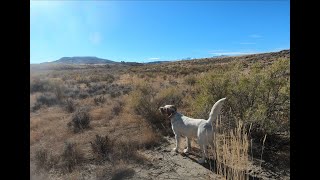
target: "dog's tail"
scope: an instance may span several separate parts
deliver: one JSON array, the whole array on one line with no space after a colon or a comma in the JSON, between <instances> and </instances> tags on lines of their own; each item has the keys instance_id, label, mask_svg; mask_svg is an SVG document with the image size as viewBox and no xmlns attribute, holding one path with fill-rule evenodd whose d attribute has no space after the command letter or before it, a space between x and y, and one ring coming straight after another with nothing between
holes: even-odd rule
<instances>
[{"instance_id":1,"label":"dog's tail","mask_svg":"<svg viewBox=\"0 0 320 180\"><path fill-rule=\"evenodd\" d=\"M215 120L218 116L226 98L221 98L223 99L218 100L213 106L209 115L209 118L207 122L208 124L212 124L213 120Z\"/></svg>"}]
</instances>

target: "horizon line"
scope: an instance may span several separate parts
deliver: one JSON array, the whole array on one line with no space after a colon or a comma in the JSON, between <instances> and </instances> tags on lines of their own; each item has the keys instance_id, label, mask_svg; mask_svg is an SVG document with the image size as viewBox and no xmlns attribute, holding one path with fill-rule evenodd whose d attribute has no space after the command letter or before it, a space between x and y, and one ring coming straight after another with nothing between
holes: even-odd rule
<instances>
[{"instance_id":1,"label":"horizon line","mask_svg":"<svg viewBox=\"0 0 320 180\"><path fill-rule=\"evenodd\" d=\"M64 56L56 60L39 62L40 63L31 63L30 61L30 65L33 64L51 63L56 61L62 58L82 57L93 57L97 58L111 61L119 63L123 62L132 63L146 63L158 61L176 61L187 60L200 59L216 57L222 56L226 56L230 57L237 56L250 55L266 53L278 52L286 50L290 50L290 48L286 49L278 50L271 51L261 52L252 52L248 53L244 52L240 52L237 54L228 54L228 52L224 53L211 53L216 55L210 56L196 58L194 57L187 57L175 59L153 59L156 61L147 61L152 59L148 58L148 60L134 61L115 60L110 60L109 58L105 58L96 56L84 55L86 56Z\"/></svg>"}]
</instances>

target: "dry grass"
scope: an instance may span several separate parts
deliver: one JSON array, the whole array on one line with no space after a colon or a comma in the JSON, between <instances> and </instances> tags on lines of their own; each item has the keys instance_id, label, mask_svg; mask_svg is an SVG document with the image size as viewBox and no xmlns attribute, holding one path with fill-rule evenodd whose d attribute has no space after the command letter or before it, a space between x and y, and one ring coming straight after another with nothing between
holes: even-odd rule
<instances>
[{"instance_id":1,"label":"dry grass","mask_svg":"<svg viewBox=\"0 0 320 180\"><path fill-rule=\"evenodd\" d=\"M111 113L111 109L110 105L104 105L102 106L96 107L91 110L90 112L91 118L92 116L92 121L98 121L104 119L106 119Z\"/></svg>"},{"instance_id":2,"label":"dry grass","mask_svg":"<svg viewBox=\"0 0 320 180\"><path fill-rule=\"evenodd\" d=\"M152 148L162 143L163 135L160 131L165 130L168 134L172 133L170 122L161 117L158 111L158 107L167 104L175 104L181 112L188 116L193 116L196 110L193 103L199 91L197 84L199 78L207 76L209 71L214 71L224 68L232 58L222 58L214 60L206 59L199 61L187 61L162 64L131 67L111 66L61 66L51 67L50 70L32 68L30 77L32 89L30 93L30 108L37 103L37 98L46 93L57 99L57 103L50 104L50 99L46 98L38 101L43 102L38 110L30 112L30 142L31 162L41 161L45 165L50 157L59 158L58 166L47 165L45 178L49 172L51 177L63 179L75 179L88 178L87 171L82 171L88 166L97 167L97 169L93 168L91 173L95 175L97 179L131 178L135 173L131 165L142 164L148 160L138 154L142 150ZM215 171L229 179L247 179L246 173L249 160L248 149L249 145L245 128L239 123L236 130L229 131L223 130L217 132L215 155L217 163L215 167ZM92 150L90 142L94 142L96 135L103 137L107 136L110 140L114 141L110 153L112 161L104 161L101 165L94 161L95 154ZM87 106L90 119L90 128L86 129L80 133L74 133L68 130L68 125L77 109ZM65 142L75 143L81 157L79 161L71 159L78 159L70 153L66 153ZM249 58L245 66L249 66L254 61ZM264 149L262 158L266 157L267 149ZM67 167L68 172L63 172L62 167ZM154 89L150 92L143 90ZM144 83L145 89L141 88Z\"/></svg>"},{"instance_id":3,"label":"dry grass","mask_svg":"<svg viewBox=\"0 0 320 180\"><path fill-rule=\"evenodd\" d=\"M67 128L66 125L68 122L70 115L64 111L63 111L58 107L49 107L51 108L40 110L39 112L35 113L31 113L30 126L30 141L31 145L34 143L44 143L50 145L54 145L51 147L55 147L55 143L68 137L69 132L67 132Z\"/></svg>"},{"instance_id":4,"label":"dry grass","mask_svg":"<svg viewBox=\"0 0 320 180\"><path fill-rule=\"evenodd\" d=\"M215 158L216 163L214 169L217 174L221 175L227 179L238 179L240 180L249 179L248 171L249 169L249 141L247 132L241 121L239 121L235 129L231 129L230 131L224 131L220 129L221 123L221 118L219 118L216 123L216 130L214 134L214 146L213 155Z\"/></svg>"},{"instance_id":5,"label":"dry grass","mask_svg":"<svg viewBox=\"0 0 320 180\"><path fill-rule=\"evenodd\" d=\"M56 171L69 172L63 176L66 178L77 178L82 176L78 169L83 165L73 161L71 156L68 160L68 154L64 153L64 143L67 142L77 142L77 149L80 149L84 159L84 161L89 160L94 156L89 143L92 141L96 134L105 135L109 135L111 140L116 138L114 137L120 137L119 141L115 143L113 149L124 149L113 155L113 159L120 161L127 161L131 163L142 163L146 160L136 152L140 149L152 147L158 143L160 137L155 134L145 121L133 113L131 108L121 102L127 100L127 98L121 99L115 98L99 106L94 106L92 99L76 100L77 104L95 108L90 108L89 113L93 122L91 123L92 129L86 130L79 134L74 134L68 130L67 125L73 115L65 111L63 106L58 106L47 108L43 108L36 112L31 112L30 131L31 135L30 137L32 157L31 162L36 160L35 154L40 149L44 147L49 151L55 152L57 157L60 157L60 167L56 167ZM115 178L123 170L115 168L114 170ZM114 113L116 111L116 116L111 119L107 118ZM115 110L115 106L117 108L121 107L120 110ZM64 154L65 160L61 160ZM49 171L50 167L46 170Z\"/></svg>"},{"instance_id":6,"label":"dry grass","mask_svg":"<svg viewBox=\"0 0 320 180\"><path fill-rule=\"evenodd\" d=\"M112 163L112 166L107 166L101 167L97 169L96 178L98 180L113 179L111 180L124 179L130 179L135 173L135 172L132 168L128 167L128 166L127 162L126 162L122 160Z\"/></svg>"}]
</instances>

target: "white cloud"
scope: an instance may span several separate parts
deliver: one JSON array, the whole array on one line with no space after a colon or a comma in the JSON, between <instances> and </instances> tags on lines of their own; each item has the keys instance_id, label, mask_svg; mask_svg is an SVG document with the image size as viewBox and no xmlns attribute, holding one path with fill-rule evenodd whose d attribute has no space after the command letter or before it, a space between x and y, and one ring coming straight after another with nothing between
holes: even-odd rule
<instances>
[{"instance_id":1,"label":"white cloud","mask_svg":"<svg viewBox=\"0 0 320 180\"><path fill-rule=\"evenodd\" d=\"M211 50L210 52L225 52L225 50L219 49L215 50Z\"/></svg>"},{"instance_id":2,"label":"white cloud","mask_svg":"<svg viewBox=\"0 0 320 180\"><path fill-rule=\"evenodd\" d=\"M254 54L259 52L240 52L234 51L236 52L209 52L209 54L220 56L221 55L239 55Z\"/></svg>"},{"instance_id":3,"label":"white cloud","mask_svg":"<svg viewBox=\"0 0 320 180\"><path fill-rule=\"evenodd\" d=\"M150 58L147 60L159 60L161 58Z\"/></svg>"},{"instance_id":4,"label":"white cloud","mask_svg":"<svg viewBox=\"0 0 320 180\"><path fill-rule=\"evenodd\" d=\"M244 45L252 45L257 43L251 42L242 42L239 44Z\"/></svg>"},{"instance_id":5,"label":"white cloud","mask_svg":"<svg viewBox=\"0 0 320 180\"><path fill-rule=\"evenodd\" d=\"M252 34L248 37L255 38L261 38L263 36L256 34Z\"/></svg>"},{"instance_id":6,"label":"white cloud","mask_svg":"<svg viewBox=\"0 0 320 180\"><path fill-rule=\"evenodd\" d=\"M36 1L32 0L34 1L30 1L30 8L33 10L43 10L47 11L54 8L58 8L62 6L64 2L54 1Z\"/></svg>"},{"instance_id":7,"label":"white cloud","mask_svg":"<svg viewBox=\"0 0 320 180\"><path fill-rule=\"evenodd\" d=\"M102 37L100 33L99 32L95 32L91 34L90 33L89 41L93 44L98 44L102 41Z\"/></svg>"},{"instance_id":8,"label":"white cloud","mask_svg":"<svg viewBox=\"0 0 320 180\"><path fill-rule=\"evenodd\" d=\"M276 48L271 51L276 52L278 51L290 49L290 48L291 47L287 48L281 47L283 48Z\"/></svg>"}]
</instances>

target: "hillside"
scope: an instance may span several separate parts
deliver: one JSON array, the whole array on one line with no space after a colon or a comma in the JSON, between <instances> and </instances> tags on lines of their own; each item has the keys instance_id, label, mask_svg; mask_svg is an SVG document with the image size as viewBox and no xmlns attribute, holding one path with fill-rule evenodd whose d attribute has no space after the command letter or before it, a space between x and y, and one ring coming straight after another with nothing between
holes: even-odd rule
<instances>
[{"instance_id":1,"label":"hillside","mask_svg":"<svg viewBox=\"0 0 320 180\"><path fill-rule=\"evenodd\" d=\"M158 64L170 62L172 61L151 61L153 62L148 62L145 64Z\"/></svg>"},{"instance_id":2,"label":"hillside","mask_svg":"<svg viewBox=\"0 0 320 180\"><path fill-rule=\"evenodd\" d=\"M63 57L57 60L48 63L55 63L72 64L115 64L119 62L117 62L106 59L98 58L99 57L87 56L76 56L74 57Z\"/></svg>"},{"instance_id":3,"label":"hillside","mask_svg":"<svg viewBox=\"0 0 320 180\"><path fill-rule=\"evenodd\" d=\"M268 63L272 63L273 60L280 58L290 58L290 50L281 50L283 51L266 53L256 54L237 56L219 56L207 58L194 59L190 60L166 61L156 61L144 63L130 62L118 62L100 58L94 57L64 57L59 59L55 61L37 64L31 64L30 67L36 69L68 69L92 67L91 65L95 66L106 65L107 68L111 65L115 65L112 67L127 66L141 66L149 68L156 67L163 67L162 64L174 65L175 64L181 64L189 66L190 65L194 66L195 65L217 64L224 63L228 63L236 61L241 61L245 63L252 63L257 62ZM158 69L158 71L162 71L162 69Z\"/></svg>"},{"instance_id":4,"label":"hillside","mask_svg":"<svg viewBox=\"0 0 320 180\"><path fill-rule=\"evenodd\" d=\"M220 68L223 64L238 63L242 63L243 67L248 67L254 63L261 63L265 65L271 65L274 61L282 58L286 59L290 59L290 50L282 50L284 51L266 53L256 54L237 56L229 56L205 58L189 60L183 60L171 62L167 62L159 64L150 64L142 66L133 67L128 70L134 73L152 73L169 74L173 74L177 75L180 74L187 75L191 73L195 74L209 71L216 68Z\"/></svg>"},{"instance_id":5,"label":"hillside","mask_svg":"<svg viewBox=\"0 0 320 180\"><path fill-rule=\"evenodd\" d=\"M155 64L129 64L125 63L103 64L74 64L59 63L30 65L30 153L31 177L37 179L186 179L225 179L222 168L231 173L235 172L250 179L290 179L290 50L277 52L239 56L196 59ZM192 151L188 155L182 152L185 145L185 139L181 138L181 148L178 153L171 152L175 142L170 122L166 117L160 114L159 107L168 104L174 104L181 113L187 116L197 118L207 118L211 107L220 97L227 97L227 102L222 111L221 121L217 125L216 144L221 146L208 150L208 161L203 164L196 163L201 154L196 139L192 140L191 147ZM242 130L238 127L241 121L244 125Z\"/></svg>"}]
</instances>

